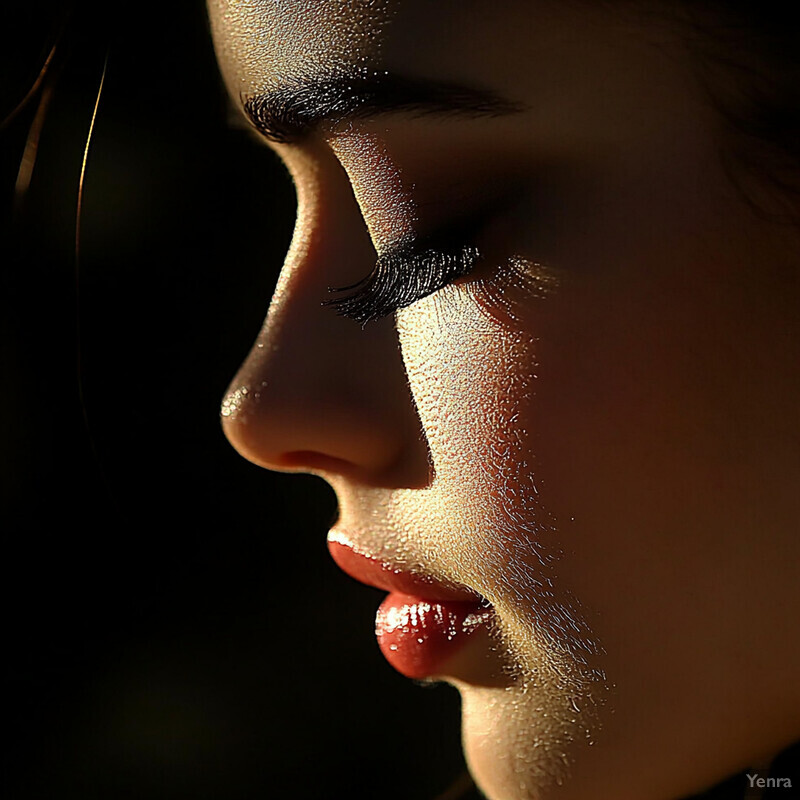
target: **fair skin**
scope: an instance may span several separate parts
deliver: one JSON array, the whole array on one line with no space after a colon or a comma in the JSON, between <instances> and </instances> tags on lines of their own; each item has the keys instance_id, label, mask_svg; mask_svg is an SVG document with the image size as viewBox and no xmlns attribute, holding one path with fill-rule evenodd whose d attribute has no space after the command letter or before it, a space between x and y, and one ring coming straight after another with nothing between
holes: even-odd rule
<instances>
[{"instance_id":1,"label":"fair skin","mask_svg":"<svg viewBox=\"0 0 800 800\"><path fill-rule=\"evenodd\" d=\"M325 125L294 141L271 144L291 171L299 195L297 228L264 328L223 404L224 432L245 458L270 469L316 473L333 485L340 503L339 529L376 557L398 560L475 591L491 602L498 619L493 638L475 637L446 674L462 693L464 746L471 772L490 800L593 798L605 786L619 800L686 796L772 755L800 737L799 641L793 622L798 605L800 437L800 244L796 229L753 212L720 164L724 127L701 90L679 37L658 17L546 2L456 3L259 0L248 5L212 0L209 13L223 75L234 100L286 87L309 77L383 73L475 87L510 102L495 115L392 112ZM428 234L465 218L476 218L474 244L488 255L474 274L365 327L321 305L331 286L349 286L369 273L378 255L395 241ZM492 287L505 293L507 309L493 300Z\"/></svg>"}]
</instances>

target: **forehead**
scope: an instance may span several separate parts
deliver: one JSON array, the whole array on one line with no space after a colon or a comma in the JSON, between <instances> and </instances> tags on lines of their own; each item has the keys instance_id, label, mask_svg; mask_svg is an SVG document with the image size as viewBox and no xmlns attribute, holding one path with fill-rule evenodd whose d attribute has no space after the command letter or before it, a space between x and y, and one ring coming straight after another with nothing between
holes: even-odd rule
<instances>
[{"instance_id":1,"label":"forehead","mask_svg":"<svg viewBox=\"0 0 800 800\"><path fill-rule=\"evenodd\" d=\"M232 97L268 91L286 80L314 76L343 77L381 69L425 77L434 73L439 80L479 83L501 93L517 91L520 84L546 96L536 98L538 103L562 99L565 83L578 82L585 86L601 79L618 93L638 84L653 64L634 62L651 61L657 50L671 50L673 35L659 14L646 13L647 4L561 3L538 0L208 0L210 23L220 66ZM656 65L656 71L664 71L664 63Z\"/></svg>"},{"instance_id":2,"label":"forehead","mask_svg":"<svg viewBox=\"0 0 800 800\"><path fill-rule=\"evenodd\" d=\"M473 81L477 75L485 86L497 79L499 90L508 73L531 70L531 54L543 62L549 59L547 31L550 13L542 14L543 5L533 0L387 0L207 0L217 56L231 96L269 91L285 80L319 75L342 77L383 69L409 75L425 76L434 73L441 80ZM569 24L566 28L577 32L581 26Z\"/></svg>"}]
</instances>

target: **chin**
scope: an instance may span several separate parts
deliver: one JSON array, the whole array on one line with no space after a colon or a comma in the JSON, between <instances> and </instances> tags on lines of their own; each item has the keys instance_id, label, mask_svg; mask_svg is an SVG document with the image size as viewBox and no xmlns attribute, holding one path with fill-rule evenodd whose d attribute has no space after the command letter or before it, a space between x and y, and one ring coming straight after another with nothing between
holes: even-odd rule
<instances>
[{"instance_id":1,"label":"chin","mask_svg":"<svg viewBox=\"0 0 800 800\"><path fill-rule=\"evenodd\" d=\"M491 690L461 686L463 747L469 769L477 785L489 800L521 800L546 798L550 796L548 788L563 780L564 764L559 764L547 742L545 719L524 721L520 719L522 707L526 705L525 698L512 690Z\"/></svg>"},{"instance_id":2,"label":"chin","mask_svg":"<svg viewBox=\"0 0 800 800\"><path fill-rule=\"evenodd\" d=\"M462 698L462 727L463 747L469 769L477 785L489 800L579 800L598 795L588 787L603 785L602 775L591 780L591 763L596 761L595 735L599 726L595 702L586 702L584 711L575 711L579 707L572 694L526 681L509 688L491 688L457 684Z\"/></svg>"}]
</instances>

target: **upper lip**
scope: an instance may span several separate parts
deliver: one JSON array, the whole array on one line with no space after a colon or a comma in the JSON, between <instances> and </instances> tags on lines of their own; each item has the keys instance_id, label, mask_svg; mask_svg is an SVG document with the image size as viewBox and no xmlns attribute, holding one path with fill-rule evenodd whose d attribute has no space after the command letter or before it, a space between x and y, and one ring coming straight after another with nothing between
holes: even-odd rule
<instances>
[{"instance_id":1,"label":"upper lip","mask_svg":"<svg viewBox=\"0 0 800 800\"><path fill-rule=\"evenodd\" d=\"M346 534L338 530L332 530L328 536L328 546L330 554L338 566L346 573L362 583L390 592L398 592L418 597L430 601L455 601L485 604L486 602L478 593L464 586L447 581L443 581L423 572L405 570L398 566L360 550Z\"/></svg>"}]
</instances>

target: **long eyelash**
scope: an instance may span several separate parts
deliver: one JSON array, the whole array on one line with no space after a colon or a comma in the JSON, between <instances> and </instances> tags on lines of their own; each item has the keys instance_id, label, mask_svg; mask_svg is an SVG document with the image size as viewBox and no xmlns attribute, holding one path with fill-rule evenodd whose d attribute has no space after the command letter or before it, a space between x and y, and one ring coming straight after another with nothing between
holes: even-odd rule
<instances>
[{"instance_id":1,"label":"long eyelash","mask_svg":"<svg viewBox=\"0 0 800 800\"><path fill-rule=\"evenodd\" d=\"M365 278L350 286L333 288L331 292L351 292L347 295L326 300L323 304L333 306L338 314L352 319L364 325L393 313L431 294L472 271L480 259L480 254L477 248L470 246L455 246L442 248L431 248L420 251L404 248L379 256L373 269Z\"/></svg>"}]
</instances>

